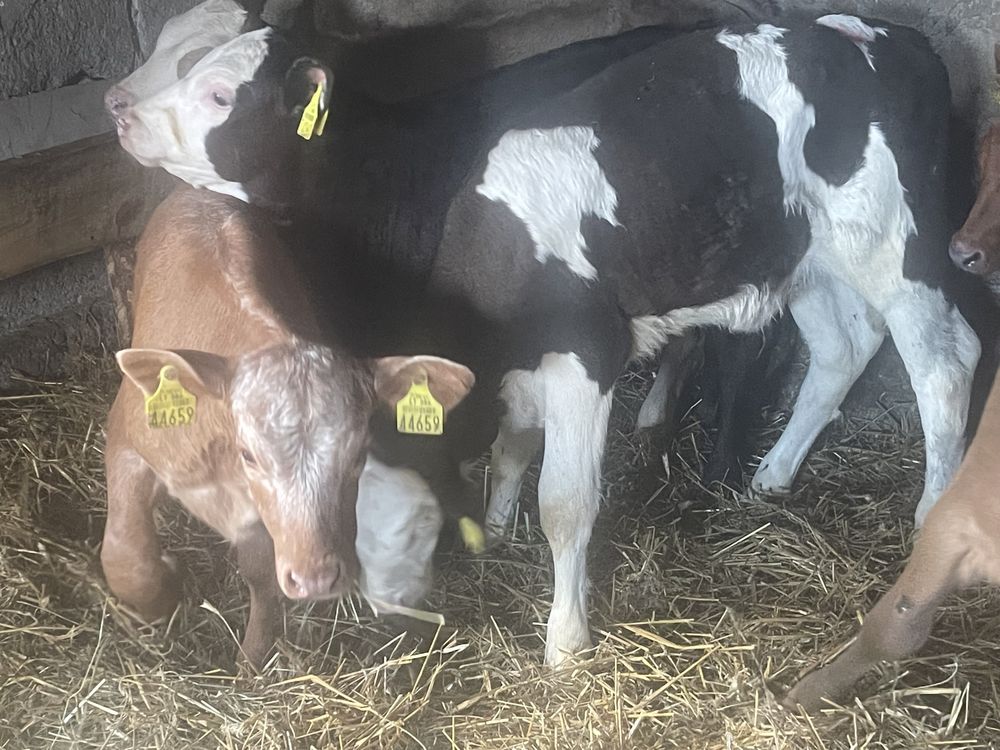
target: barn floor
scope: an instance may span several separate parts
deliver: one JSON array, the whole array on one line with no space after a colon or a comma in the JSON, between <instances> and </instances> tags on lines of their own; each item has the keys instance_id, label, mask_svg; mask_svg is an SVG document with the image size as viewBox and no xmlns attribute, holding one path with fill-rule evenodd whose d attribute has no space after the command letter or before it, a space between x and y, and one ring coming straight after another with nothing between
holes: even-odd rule
<instances>
[{"instance_id":1,"label":"barn floor","mask_svg":"<svg viewBox=\"0 0 1000 750\"><path fill-rule=\"evenodd\" d=\"M620 387L607 465L608 499L591 547L593 659L556 675L540 668L543 626L550 594L550 562L530 494L514 542L477 558L460 552L441 560L436 608L451 627L429 648L411 636L399 637L360 606L291 606L279 654L259 677L227 672L246 606L238 576L217 538L178 513L167 516L163 534L189 570L185 604L166 627L138 627L107 598L96 560L104 509L101 425L118 379L109 358L78 360L73 378L61 383L21 383L25 395L0 398L0 742L2 748L526 748L674 748L697 749L982 748L999 746L1000 602L992 590L971 591L948 604L921 658L874 674L857 704L807 721L777 708L765 686L790 679L821 656L829 656L856 628L858 613L872 604L906 559L912 507L921 480L922 446L914 425L841 429L810 455L796 495L782 503L753 502L733 492L710 493L696 482L699 451L707 439L690 418L671 458L670 484L638 478L650 446L627 426L644 385L638 376ZM760 436L761 446L776 438L773 428Z\"/></svg>"}]
</instances>

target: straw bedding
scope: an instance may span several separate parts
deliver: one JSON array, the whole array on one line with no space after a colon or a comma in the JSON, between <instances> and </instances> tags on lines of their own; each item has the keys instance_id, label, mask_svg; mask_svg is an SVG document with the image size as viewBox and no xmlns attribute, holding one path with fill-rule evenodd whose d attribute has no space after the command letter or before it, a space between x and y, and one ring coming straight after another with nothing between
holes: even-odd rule
<instances>
[{"instance_id":1,"label":"straw bedding","mask_svg":"<svg viewBox=\"0 0 1000 750\"><path fill-rule=\"evenodd\" d=\"M912 510L922 477L920 431L901 413L872 424L839 426L811 453L794 496L779 502L753 501L731 490L709 491L698 484L700 453L711 439L689 415L669 457L669 483L639 468L653 461L648 440L629 427L647 381L636 373L619 386L606 466L606 501L590 549L595 647L590 659L557 673L541 668L543 625L551 595L551 565L530 486L524 492L514 541L478 557L456 552L442 556L432 609L446 616L446 628L422 638L375 619L360 602L290 606L278 654L260 675L232 670L232 658L247 606L242 585L222 542L179 512L165 511L161 534L188 570L184 603L167 626L138 627L106 592L97 560L105 503L101 426L118 380L109 355L80 360L65 383L23 382L20 393L0 399L0 747L9 748L669 748L700 749L967 748L1000 746L996 662L1000 656L997 595L985 587L949 601L921 658L880 670L862 685L855 703L808 720L779 709L768 691L834 651L856 630L859 617L899 572L909 550ZM756 437L761 448L773 442L783 419Z\"/></svg>"}]
</instances>

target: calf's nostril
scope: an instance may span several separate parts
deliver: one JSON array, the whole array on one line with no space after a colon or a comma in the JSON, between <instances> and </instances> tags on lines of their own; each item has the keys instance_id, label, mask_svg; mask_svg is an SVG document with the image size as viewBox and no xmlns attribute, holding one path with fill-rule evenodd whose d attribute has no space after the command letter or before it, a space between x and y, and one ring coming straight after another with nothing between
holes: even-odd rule
<instances>
[{"instance_id":1,"label":"calf's nostril","mask_svg":"<svg viewBox=\"0 0 1000 750\"><path fill-rule=\"evenodd\" d=\"M949 253L954 263L963 270L974 273L978 273L982 272L985 261L985 257L983 252L977 248L961 240L953 240L949 248Z\"/></svg>"},{"instance_id":2,"label":"calf's nostril","mask_svg":"<svg viewBox=\"0 0 1000 750\"><path fill-rule=\"evenodd\" d=\"M105 93L105 106L109 113L117 119L126 113L132 103L132 96L125 90L114 86Z\"/></svg>"},{"instance_id":3,"label":"calf's nostril","mask_svg":"<svg viewBox=\"0 0 1000 750\"><path fill-rule=\"evenodd\" d=\"M335 591L341 576L340 565L335 561L329 561L310 572L299 572L289 569L285 575L285 587L286 594L293 598L305 598L329 596Z\"/></svg>"},{"instance_id":4,"label":"calf's nostril","mask_svg":"<svg viewBox=\"0 0 1000 750\"><path fill-rule=\"evenodd\" d=\"M979 265L982 262L983 256L980 251L974 251L971 253L963 257L962 264L965 268L972 268Z\"/></svg>"}]
</instances>

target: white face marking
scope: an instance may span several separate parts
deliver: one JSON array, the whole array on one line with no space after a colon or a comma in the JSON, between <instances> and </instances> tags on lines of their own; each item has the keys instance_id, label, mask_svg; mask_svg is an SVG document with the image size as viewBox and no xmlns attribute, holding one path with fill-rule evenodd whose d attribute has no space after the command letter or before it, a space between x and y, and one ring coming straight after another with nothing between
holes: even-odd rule
<instances>
[{"instance_id":1,"label":"white face marking","mask_svg":"<svg viewBox=\"0 0 1000 750\"><path fill-rule=\"evenodd\" d=\"M544 130L508 131L490 152L482 183L475 190L490 200L504 202L516 216L524 222L535 245L535 257L542 264L552 257L563 261L575 275L590 280L596 279L598 273L585 256L586 245L581 230L581 221L585 215L593 215L619 227L615 214L618 196L607 180L593 154L600 142L591 127L572 126Z\"/></svg>"},{"instance_id":2,"label":"white face marking","mask_svg":"<svg viewBox=\"0 0 1000 750\"><path fill-rule=\"evenodd\" d=\"M442 515L439 504L425 481L414 470L390 467L369 456L359 483L356 549L361 566L360 584L363 595L378 602L411 607L419 605L431 590L433 579L433 556L442 524Z\"/></svg>"},{"instance_id":3,"label":"white face marking","mask_svg":"<svg viewBox=\"0 0 1000 750\"><path fill-rule=\"evenodd\" d=\"M868 45L875 40L877 36L887 36L887 29L883 27L873 27L866 24L857 17L843 14L830 14L817 19L815 23L833 29L848 37L861 51L866 61L874 72L875 66Z\"/></svg>"},{"instance_id":4,"label":"white face marking","mask_svg":"<svg viewBox=\"0 0 1000 750\"><path fill-rule=\"evenodd\" d=\"M223 180L216 172L206 152L206 140L210 131L225 122L229 115L239 86L251 80L267 53L270 29L262 29L242 35L215 49L198 62L184 78L131 108L128 115L128 127L120 138L122 146L145 166L159 166L195 187L204 187L247 201L247 194L241 185Z\"/></svg>"},{"instance_id":5,"label":"white face marking","mask_svg":"<svg viewBox=\"0 0 1000 750\"><path fill-rule=\"evenodd\" d=\"M371 405L351 374L339 372L345 365L334 360L327 348L294 340L289 344L258 351L241 358L232 381L230 399L241 447L249 451L252 461L246 462L247 474L267 489L276 507L269 515L264 508L265 523L276 517L312 528L316 520L335 516L333 505L340 497L341 483L361 466Z\"/></svg>"},{"instance_id":6,"label":"white face marking","mask_svg":"<svg viewBox=\"0 0 1000 750\"><path fill-rule=\"evenodd\" d=\"M132 96L134 102L139 102L159 92L178 81L178 63L188 54L203 48L215 48L235 38L245 22L246 12L235 0L207 0L184 13L167 20L157 40L155 48L147 61L117 85Z\"/></svg>"}]
</instances>

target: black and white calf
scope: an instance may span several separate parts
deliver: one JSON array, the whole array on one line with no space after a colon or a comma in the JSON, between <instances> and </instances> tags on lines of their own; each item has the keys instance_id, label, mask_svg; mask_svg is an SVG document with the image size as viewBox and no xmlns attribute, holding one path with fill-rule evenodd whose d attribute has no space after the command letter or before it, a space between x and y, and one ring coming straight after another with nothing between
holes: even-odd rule
<instances>
[{"instance_id":1,"label":"black and white calf","mask_svg":"<svg viewBox=\"0 0 1000 750\"><path fill-rule=\"evenodd\" d=\"M573 46L511 67L455 91L389 108L356 98L327 68L270 30L247 34L205 57L182 82L129 111L121 142L144 164L162 166L191 183L241 197L276 213L330 311L329 321L345 347L367 353L431 352L470 365L478 385L450 418L440 446L440 469L457 473L459 460L475 455L493 439L494 482L488 521L505 526L528 462L544 444L539 490L541 522L553 550L556 585L546 640L546 663L554 664L588 644L586 550L600 498L600 471L614 382L630 358L654 355L670 337L699 325L756 331L788 302L811 350L810 368L789 427L759 468L753 484L760 490L786 491L811 444L890 329L917 393L927 444L927 483L916 514L922 518L951 476L961 456L970 380L980 350L973 332L935 284L938 263L947 268L943 186L949 92L945 71L924 38L906 28L873 26L852 17L828 15L813 22L695 32L623 52L614 39L595 44L583 58ZM304 108L317 90L328 121L325 134L303 141L295 134Z\"/></svg>"}]
</instances>

